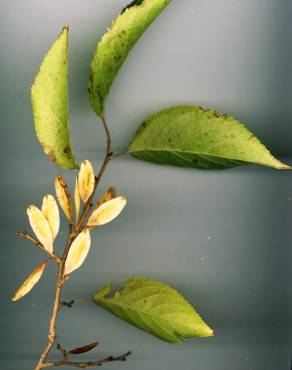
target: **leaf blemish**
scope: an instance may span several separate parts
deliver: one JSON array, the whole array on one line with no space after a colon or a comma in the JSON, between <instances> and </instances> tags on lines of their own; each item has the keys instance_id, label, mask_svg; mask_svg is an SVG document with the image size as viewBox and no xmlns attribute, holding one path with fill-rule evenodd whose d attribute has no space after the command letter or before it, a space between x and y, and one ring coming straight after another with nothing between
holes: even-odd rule
<instances>
[{"instance_id":1,"label":"leaf blemish","mask_svg":"<svg viewBox=\"0 0 292 370\"><path fill-rule=\"evenodd\" d=\"M57 161L56 155L55 151L50 148L48 150L47 147L44 149L47 149L47 154L50 159L54 162L56 163Z\"/></svg>"}]
</instances>

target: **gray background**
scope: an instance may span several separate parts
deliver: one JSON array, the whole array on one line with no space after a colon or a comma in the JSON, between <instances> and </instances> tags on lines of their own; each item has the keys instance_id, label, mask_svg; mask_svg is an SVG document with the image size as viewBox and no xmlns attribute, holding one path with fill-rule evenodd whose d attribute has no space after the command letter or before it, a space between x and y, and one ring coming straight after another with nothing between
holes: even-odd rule
<instances>
[{"instance_id":1,"label":"gray background","mask_svg":"<svg viewBox=\"0 0 292 370\"><path fill-rule=\"evenodd\" d=\"M291 174L258 167L245 167L219 172L208 172L151 165L125 157L111 164L101 184L100 193L112 184L129 199L122 217L94 233L94 240L89 257L81 269L75 272L65 289L64 299L92 294L103 283L111 281L118 287L130 274L141 274L165 281L181 291L215 330L215 337L208 339L193 339L180 346L167 344L126 324L89 302L62 311L58 325L60 340L68 348L99 339L98 355L117 354L130 349L135 353L127 363L106 365L110 369L147 370L151 369L212 370L290 370L291 334L291 234L290 230L292 197ZM174 104L196 103L232 114L243 121L278 157L291 158L291 69L292 3L286 0L181 0L173 2L147 32L132 52L114 84L108 100L107 111L115 149L123 150L140 122L152 112ZM54 266L50 265L38 286L22 301L11 303L9 298L20 283L41 260L42 253L25 241L17 239L14 232L28 226L25 209L29 202L40 204L43 193L53 192L53 178L60 171L45 158L34 135L29 94L31 82L46 51L64 25L70 24L70 122L74 149L80 160L87 158L97 164L101 163L104 147L103 133L97 118L89 107L87 95L88 68L96 42L127 1L117 0L47 1L33 0L0 2L1 147L2 172L1 181L1 308L0 369L31 369L45 343L53 291ZM72 185L73 173L65 173L67 181Z\"/></svg>"}]
</instances>

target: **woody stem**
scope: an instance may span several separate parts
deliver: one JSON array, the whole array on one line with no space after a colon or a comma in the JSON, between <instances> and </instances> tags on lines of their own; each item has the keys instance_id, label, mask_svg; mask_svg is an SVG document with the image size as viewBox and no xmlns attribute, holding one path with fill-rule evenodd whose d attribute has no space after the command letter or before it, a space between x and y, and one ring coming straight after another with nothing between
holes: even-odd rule
<instances>
[{"instance_id":1,"label":"woody stem","mask_svg":"<svg viewBox=\"0 0 292 370\"><path fill-rule=\"evenodd\" d=\"M61 366L72 366L82 368L96 366L100 366L103 364L115 361L124 361L132 353L128 352L118 357L111 356L100 360L85 362L74 362L70 361L65 357L63 361L55 362L47 362L46 360L52 348L56 341L57 336L56 333L56 321L60 309L64 306L61 301L62 291L64 285L67 279L64 273L65 262L70 249L70 247L73 241L78 234L86 217L92 206L92 201L97 187L103 175L108 164L114 155L111 148L111 136L106 122L103 117L102 120L106 138L106 151L104 159L98 174L95 179L94 189L91 196L85 204L81 215L76 225L69 224L68 238L62 257L54 255L58 267L57 270L57 277L55 293L49 327L47 344L42 352L39 360L34 370L39 370L45 368ZM30 235L20 235L29 239L30 239Z\"/></svg>"},{"instance_id":2,"label":"woody stem","mask_svg":"<svg viewBox=\"0 0 292 370\"><path fill-rule=\"evenodd\" d=\"M95 178L94 190L93 190L92 194L85 205L84 205L82 213L78 222L75 229L79 230L82 225L92 206L92 200L94 196L97 187L103 175L108 164L114 156L114 154L112 151L112 145L110 132L107 125L105 118L101 118L104 129L106 138L106 151L104 159L98 174Z\"/></svg>"},{"instance_id":3,"label":"woody stem","mask_svg":"<svg viewBox=\"0 0 292 370\"><path fill-rule=\"evenodd\" d=\"M72 225L69 225L69 229L68 238L62 257L60 261L58 261L57 274L57 278L55 294L49 328L47 345L46 346L41 354L40 358L34 370L39 370L45 367L45 361L52 347L55 343L57 337L56 332L56 322L59 310L63 306L60 303L61 296L63 287L66 280L64 276L64 268L66 259L72 242L74 238L72 230Z\"/></svg>"}]
</instances>

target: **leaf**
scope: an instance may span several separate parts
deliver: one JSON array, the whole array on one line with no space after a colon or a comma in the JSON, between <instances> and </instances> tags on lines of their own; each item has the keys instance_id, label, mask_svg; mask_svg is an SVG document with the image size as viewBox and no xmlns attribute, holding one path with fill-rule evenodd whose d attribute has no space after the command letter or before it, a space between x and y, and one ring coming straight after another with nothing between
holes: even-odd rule
<instances>
[{"instance_id":1,"label":"leaf","mask_svg":"<svg viewBox=\"0 0 292 370\"><path fill-rule=\"evenodd\" d=\"M78 185L78 177L76 177L75 183L74 198L75 208L75 212L76 222L78 221L78 217L80 209L80 197Z\"/></svg>"},{"instance_id":2,"label":"leaf","mask_svg":"<svg viewBox=\"0 0 292 370\"><path fill-rule=\"evenodd\" d=\"M79 347L73 349L69 351L68 350L68 354L79 354L88 352L95 348L99 343L100 342L93 342L93 343Z\"/></svg>"},{"instance_id":3,"label":"leaf","mask_svg":"<svg viewBox=\"0 0 292 370\"><path fill-rule=\"evenodd\" d=\"M75 238L71 246L65 263L64 274L64 275L68 275L69 274L80 267L82 265L86 258L88 254L90 247L91 242L89 230L85 229Z\"/></svg>"},{"instance_id":4,"label":"leaf","mask_svg":"<svg viewBox=\"0 0 292 370\"><path fill-rule=\"evenodd\" d=\"M107 192L102 195L98 200L95 205L95 206L94 210L101 206L104 203L116 197L117 193L115 188L111 187L107 190Z\"/></svg>"},{"instance_id":5,"label":"leaf","mask_svg":"<svg viewBox=\"0 0 292 370\"><path fill-rule=\"evenodd\" d=\"M47 220L40 209L34 205L29 205L27 209L27 213L31 227L38 239L41 243L45 249L52 253L53 250L53 235L49 224Z\"/></svg>"},{"instance_id":6,"label":"leaf","mask_svg":"<svg viewBox=\"0 0 292 370\"><path fill-rule=\"evenodd\" d=\"M219 169L237 166L247 163L253 163L280 169L290 169L292 168L278 161L259 140L238 121L234 118L217 112L213 110L206 110L197 106L179 106L163 110L153 115L142 124L130 144L129 153L139 159L155 163L206 169Z\"/></svg>"},{"instance_id":7,"label":"leaf","mask_svg":"<svg viewBox=\"0 0 292 370\"><path fill-rule=\"evenodd\" d=\"M55 199L52 195L48 194L44 196L42 206L42 212L48 222L53 236L53 240L55 240L59 230L60 222L60 218L59 211L57 203Z\"/></svg>"},{"instance_id":8,"label":"leaf","mask_svg":"<svg viewBox=\"0 0 292 370\"><path fill-rule=\"evenodd\" d=\"M89 98L92 108L101 119L104 115L104 108L105 100L112 84L119 70L132 48L149 26L166 6L170 3L171 0L144 0L140 5L132 6L132 5L116 18L111 27L103 36L101 40L98 44L90 67L89 90Z\"/></svg>"},{"instance_id":9,"label":"leaf","mask_svg":"<svg viewBox=\"0 0 292 370\"><path fill-rule=\"evenodd\" d=\"M44 151L48 157L58 165L67 169L79 168L75 160L72 150L70 140L70 135L68 125L68 27L64 27L63 31L59 36L46 55L41 65L31 89L31 95L36 134L40 143L43 147Z\"/></svg>"},{"instance_id":10,"label":"leaf","mask_svg":"<svg viewBox=\"0 0 292 370\"><path fill-rule=\"evenodd\" d=\"M94 295L93 300L96 303L125 321L163 340L173 343L182 343L183 338L198 336L205 337L212 336L213 332L201 318L191 305L176 291L165 284L157 281L141 277L131 277L125 284L121 290L116 292L112 297L106 297L109 291L110 285L104 287Z\"/></svg>"},{"instance_id":11,"label":"leaf","mask_svg":"<svg viewBox=\"0 0 292 370\"><path fill-rule=\"evenodd\" d=\"M89 219L87 223L87 227L93 227L102 225L106 224L110 222L118 216L122 211L126 204L126 199L123 197L118 197L104 203L99 207L95 210L93 212L89 218Z\"/></svg>"},{"instance_id":12,"label":"leaf","mask_svg":"<svg viewBox=\"0 0 292 370\"><path fill-rule=\"evenodd\" d=\"M84 203L86 203L92 194L94 190L95 181L95 177L93 169L91 164L88 160L84 160L81 165L79 174L78 179L79 193L81 198Z\"/></svg>"},{"instance_id":13,"label":"leaf","mask_svg":"<svg viewBox=\"0 0 292 370\"><path fill-rule=\"evenodd\" d=\"M109 294L112 289L112 284L110 283L105 285L99 290L99 291L95 293L94 297L94 301L99 301L97 300L102 299Z\"/></svg>"},{"instance_id":14,"label":"leaf","mask_svg":"<svg viewBox=\"0 0 292 370\"><path fill-rule=\"evenodd\" d=\"M42 275L48 261L45 261L32 272L29 276L23 283L11 299L13 300L11 301L15 301L21 298L29 292L37 283L40 279Z\"/></svg>"},{"instance_id":15,"label":"leaf","mask_svg":"<svg viewBox=\"0 0 292 370\"><path fill-rule=\"evenodd\" d=\"M68 187L64 180L61 176L57 176L55 179L55 189L58 201L66 216L70 222L73 222L73 212L71 203L71 199Z\"/></svg>"}]
</instances>

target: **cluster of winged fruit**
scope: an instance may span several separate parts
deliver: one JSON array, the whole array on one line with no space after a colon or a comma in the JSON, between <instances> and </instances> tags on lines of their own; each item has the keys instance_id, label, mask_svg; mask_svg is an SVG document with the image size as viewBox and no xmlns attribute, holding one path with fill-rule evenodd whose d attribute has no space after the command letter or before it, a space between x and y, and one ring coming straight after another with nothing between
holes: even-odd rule
<instances>
[{"instance_id":1,"label":"cluster of winged fruit","mask_svg":"<svg viewBox=\"0 0 292 370\"><path fill-rule=\"evenodd\" d=\"M64 277L81 266L88 254L91 245L90 230L97 227L108 223L118 216L126 205L126 199L121 196L116 197L116 190L111 188L97 201L90 215L87 215L91 209L92 201L96 187L96 178L91 164L88 160L84 160L81 165L79 173L76 178L74 194L75 212L75 222L74 220L72 203L70 193L67 185L61 176L57 176L55 180L55 189L57 198L60 206L69 221L74 237L69 246L68 252L65 259L62 273ZM19 288L12 298L13 301L20 299L29 292L40 279L49 260L54 259L60 262L63 260L54 251L54 242L58 234L60 226L60 216L57 202L53 196L49 194L44 196L41 209L34 205L28 205L27 212L30 225L37 239L29 238L50 256L50 258L41 263L29 276ZM81 203L82 201L84 205L81 213L79 216Z\"/></svg>"}]
</instances>

